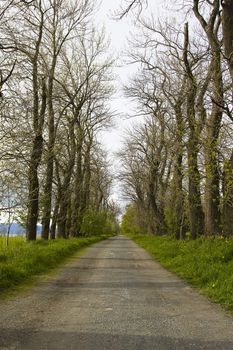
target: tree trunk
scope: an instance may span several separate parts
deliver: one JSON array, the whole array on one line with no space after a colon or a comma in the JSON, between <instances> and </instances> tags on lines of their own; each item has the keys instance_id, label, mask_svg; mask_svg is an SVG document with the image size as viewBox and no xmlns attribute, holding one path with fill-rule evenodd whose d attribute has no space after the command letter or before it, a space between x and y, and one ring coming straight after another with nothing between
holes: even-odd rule
<instances>
[{"instance_id":1,"label":"tree trunk","mask_svg":"<svg viewBox=\"0 0 233 350\"><path fill-rule=\"evenodd\" d=\"M206 168L206 199L205 222L205 235L217 235L221 233L220 202L220 194L219 190L220 182L218 155L218 141L222 117L222 109L218 106L223 106L223 87L221 65L221 60L220 51L216 50L213 54L213 70L214 68L213 77L213 98L211 115L207 121L207 137L205 166Z\"/></svg>"},{"instance_id":2,"label":"tree trunk","mask_svg":"<svg viewBox=\"0 0 233 350\"><path fill-rule=\"evenodd\" d=\"M43 131L46 108L47 97L46 84L45 79L42 79L42 91L41 106L39 100L39 92L38 61L40 49L42 39L44 20L44 15L42 10L41 12L41 19L39 28L38 37L35 48L35 53L32 59L33 73L32 72L33 94L33 130L34 136L32 144L32 148L29 166L28 183L29 181L28 190L28 202L27 221L26 234L27 240L36 240L37 232L38 213L39 205L39 191L38 168L41 161L42 154L43 150L43 139L42 135Z\"/></svg>"},{"instance_id":3,"label":"tree trunk","mask_svg":"<svg viewBox=\"0 0 233 350\"><path fill-rule=\"evenodd\" d=\"M217 153L218 152L217 148L216 141L212 141L207 147L206 161L206 173L205 196L205 201L206 205L205 210L205 235L217 235L221 232L220 225L220 202L219 185L220 181L219 172L218 158ZM212 137L208 137L209 140Z\"/></svg>"},{"instance_id":4,"label":"tree trunk","mask_svg":"<svg viewBox=\"0 0 233 350\"><path fill-rule=\"evenodd\" d=\"M227 58L228 62L229 70L231 75L232 81L233 83L233 0L224 0L222 3L223 8L222 15L223 35L223 39L225 50L225 54Z\"/></svg>"},{"instance_id":5,"label":"tree trunk","mask_svg":"<svg viewBox=\"0 0 233 350\"><path fill-rule=\"evenodd\" d=\"M219 185L220 181L219 176L218 151L218 141L222 117L222 108L219 106L223 106L223 87L221 61L221 49L218 37L220 5L220 0L215 0L211 3L212 8L208 18L208 22L204 19L199 10L200 0L193 0L194 5L193 8L194 13L206 34L210 48L210 50L212 57L211 63L212 67L212 86L213 90L212 97L212 110L207 122L207 135L206 154L205 158L206 164L206 201L205 214L205 235L216 235L221 232L220 221L220 200Z\"/></svg>"},{"instance_id":6,"label":"tree trunk","mask_svg":"<svg viewBox=\"0 0 233 350\"><path fill-rule=\"evenodd\" d=\"M71 225L71 235L74 237L78 236L80 232L80 209L82 197L83 176L82 165L82 140L79 140L77 146L76 155L77 153L77 162L74 177L74 192L73 190L74 195L72 203Z\"/></svg>"},{"instance_id":7,"label":"tree trunk","mask_svg":"<svg viewBox=\"0 0 233 350\"><path fill-rule=\"evenodd\" d=\"M53 213L51 228L50 233L50 239L55 239L56 237L56 233L57 221L58 215L60 204L60 196L58 193L58 197L56 201L55 207Z\"/></svg>"},{"instance_id":8,"label":"tree trunk","mask_svg":"<svg viewBox=\"0 0 233 350\"><path fill-rule=\"evenodd\" d=\"M29 173L29 188L28 203L27 226L27 240L36 240L37 232L38 213L39 203L39 188L38 171L38 167L40 163L41 158L43 149L43 139L41 135L35 137L33 144L33 147L31 155Z\"/></svg>"},{"instance_id":9,"label":"tree trunk","mask_svg":"<svg viewBox=\"0 0 233 350\"><path fill-rule=\"evenodd\" d=\"M190 230L192 239L195 239L199 235L203 233L204 224L203 220L204 220L201 201L200 186L200 175L198 167L199 138L197 132L197 126L195 108L195 104L197 92L196 82L192 70L189 60L188 54L189 40L189 31L188 24L186 22L184 32L184 41L183 60L185 65L187 80L187 87L186 102L187 106L186 110L187 114L188 124L189 131L187 147L188 159L188 171L189 189L188 193L189 211L189 218Z\"/></svg>"},{"instance_id":10,"label":"tree trunk","mask_svg":"<svg viewBox=\"0 0 233 350\"><path fill-rule=\"evenodd\" d=\"M53 122L51 120L49 129L51 131L49 132L50 136L48 152L48 156L46 172L46 180L44 190L44 206L42 222L42 238L46 240L47 240L49 236L50 224L51 214L52 192L53 177L54 159L54 144L55 142L54 127L52 127Z\"/></svg>"},{"instance_id":11,"label":"tree trunk","mask_svg":"<svg viewBox=\"0 0 233 350\"><path fill-rule=\"evenodd\" d=\"M70 189L70 181L72 173L72 169L71 169L68 174L66 174L62 187L62 193L60 207L58 215L57 226L58 237L65 238L67 238L66 226L67 216L68 207L69 203Z\"/></svg>"},{"instance_id":12,"label":"tree trunk","mask_svg":"<svg viewBox=\"0 0 233 350\"><path fill-rule=\"evenodd\" d=\"M176 122L176 150L175 154L174 175L174 198L175 204L174 202L175 224L175 239L185 239L185 230L183 216L184 218L184 206L183 183L183 139L184 131L183 118L181 108L181 101L177 101L175 108Z\"/></svg>"},{"instance_id":13,"label":"tree trunk","mask_svg":"<svg viewBox=\"0 0 233 350\"><path fill-rule=\"evenodd\" d=\"M229 160L225 162L224 166L223 187L223 232L224 236L228 237L233 235L233 149Z\"/></svg>"},{"instance_id":14,"label":"tree trunk","mask_svg":"<svg viewBox=\"0 0 233 350\"><path fill-rule=\"evenodd\" d=\"M67 214L66 223L66 227L65 229L67 238L71 237L70 236L72 221L71 222L72 216L71 218L72 212L72 205L71 207L72 201L72 195L70 191L68 201Z\"/></svg>"},{"instance_id":15,"label":"tree trunk","mask_svg":"<svg viewBox=\"0 0 233 350\"><path fill-rule=\"evenodd\" d=\"M157 173L158 171L157 166L154 164L152 167L150 175L149 184L148 188L149 188L148 194L149 204L152 214L152 227L153 233L157 234L158 235L162 235L166 234L165 216L163 210L157 205L156 200L157 195L156 190Z\"/></svg>"},{"instance_id":16,"label":"tree trunk","mask_svg":"<svg viewBox=\"0 0 233 350\"><path fill-rule=\"evenodd\" d=\"M189 207L189 218L190 230L192 239L196 238L204 232L204 216L202 208L201 200L200 187L200 175L198 167L197 159L198 155L198 143L196 137L192 131L190 130L189 140L188 145L188 167L189 189L188 197Z\"/></svg>"},{"instance_id":17,"label":"tree trunk","mask_svg":"<svg viewBox=\"0 0 233 350\"><path fill-rule=\"evenodd\" d=\"M228 237L233 235L233 151L232 151L230 159L226 162L224 168L223 189L224 193L223 200L223 232L224 236ZM222 3L223 9L222 14L223 36L223 40L225 51L225 56L227 57L229 70L231 76L232 82L232 104L233 102L233 0L226 0Z\"/></svg>"},{"instance_id":18,"label":"tree trunk","mask_svg":"<svg viewBox=\"0 0 233 350\"><path fill-rule=\"evenodd\" d=\"M56 56L54 56L51 69L49 76L48 89L48 132L49 136L48 147L48 154L47 159L46 176L44 190L44 198L43 200L44 204L42 222L42 238L48 241L50 229L51 210L52 206L52 193L54 162L54 157L55 135L54 115L53 100L53 93L54 77L56 62Z\"/></svg>"},{"instance_id":19,"label":"tree trunk","mask_svg":"<svg viewBox=\"0 0 233 350\"><path fill-rule=\"evenodd\" d=\"M90 188L91 174L90 155L92 143L92 140L90 140L90 142L87 147L86 154L85 152L84 171L84 177L83 194L81 206L81 217L82 217L89 204L90 194Z\"/></svg>"},{"instance_id":20,"label":"tree trunk","mask_svg":"<svg viewBox=\"0 0 233 350\"><path fill-rule=\"evenodd\" d=\"M62 186L61 195L61 199L60 208L58 216L58 236L63 238L67 238L66 223L67 225L67 216L70 199L71 195L70 188L70 184L73 171L75 163L75 156L76 146L74 129L75 125L75 119L74 119L70 122L69 129L69 137L70 149L68 163L67 168L65 172L64 179Z\"/></svg>"},{"instance_id":21,"label":"tree trunk","mask_svg":"<svg viewBox=\"0 0 233 350\"><path fill-rule=\"evenodd\" d=\"M26 232L27 240L36 240L37 232L38 213L39 207L39 191L38 168L41 160L43 149L43 141L42 132L44 124L44 119L46 108L46 102L47 98L46 93L46 84L44 79L42 90L42 96L41 109L39 112L38 91L36 90L34 91L35 95L34 100L34 122L33 124L35 132L35 136L33 141L33 145L30 159L29 170L28 179L29 177L29 187L28 202L27 223L27 227ZM34 89L38 89L37 80L34 84ZM33 79L37 79L37 67L36 69L35 78Z\"/></svg>"}]
</instances>

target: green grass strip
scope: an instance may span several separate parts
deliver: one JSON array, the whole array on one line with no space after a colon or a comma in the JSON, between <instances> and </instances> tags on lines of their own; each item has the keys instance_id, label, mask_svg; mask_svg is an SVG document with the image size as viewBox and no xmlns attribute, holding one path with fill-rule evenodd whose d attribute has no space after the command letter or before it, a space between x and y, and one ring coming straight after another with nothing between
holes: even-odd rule
<instances>
[{"instance_id":1,"label":"green grass strip","mask_svg":"<svg viewBox=\"0 0 233 350\"><path fill-rule=\"evenodd\" d=\"M220 304L226 309L233 313L233 238L228 239L218 238L200 238L194 241L177 241L168 237L162 237L147 235L129 234L128 236L148 252L153 257L169 270L175 273L180 277L199 289L204 294L208 296L211 300Z\"/></svg>"},{"instance_id":2,"label":"green grass strip","mask_svg":"<svg viewBox=\"0 0 233 350\"><path fill-rule=\"evenodd\" d=\"M36 280L41 275L49 272L58 267L70 257L83 248L91 245L101 240L109 238L108 234L96 236L85 237L66 239L68 240L61 239L46 241L38 240L34 242L25 242L25 240L21 238L11 238L10 243L8 247L5 246L5 240L0 237L0 297L5 297L13 291L18 290L21 286L30 284Z\"/></svg>"}]
</instances>

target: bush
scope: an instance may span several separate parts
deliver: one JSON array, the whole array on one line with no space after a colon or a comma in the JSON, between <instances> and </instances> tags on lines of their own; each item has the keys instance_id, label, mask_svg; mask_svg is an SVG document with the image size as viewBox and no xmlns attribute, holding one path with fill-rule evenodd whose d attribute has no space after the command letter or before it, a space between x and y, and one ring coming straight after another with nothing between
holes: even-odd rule
<instances>
[{"instance_id":1,"label":"bush","mask_svg":"<svg viewBox=\"0 0 233 350\"><path fill-rule=\"evenodd\" d=\"M116 233L116 223L115 219L111 213L109 213L106 209L98 212L90 209L85 212L82 223L81 230L82 234L86 236L92 235L96 235L107 234L112 235Z\"/></svg>"},{"instance_id":2,"label":"bush","mask_svg":"<svg viewBox=\"0 0 233 350\"><path fill-rule=\"evenodd\" d=\"M145 233L146 231L146 229L144 225L139 223L139 217L136 206L134 205L129 205L126 210L126 212L124 216L123 217L121 225L121 230L122 234L136 234Z\"/></svg>"}]
</instances>

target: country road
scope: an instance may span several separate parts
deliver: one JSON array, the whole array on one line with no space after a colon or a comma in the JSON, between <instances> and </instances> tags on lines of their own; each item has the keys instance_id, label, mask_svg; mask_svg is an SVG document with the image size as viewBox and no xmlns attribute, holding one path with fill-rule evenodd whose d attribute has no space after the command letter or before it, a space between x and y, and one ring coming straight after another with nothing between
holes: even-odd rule
<instances>
[{"instance_id":1,"label":"country road","mask_svg":"<svg viewBox=\"0 0 233 350\"><path fill-rule=\"evenodd\" d=\"M129 239L119 236L96 244L87 250L85 254L62 269L58 275L40 283L34 289L6 302L0 302L0 349L14 349L35 350L39 349L90 350L141 350L146 349L161 350L203 349L218 350L233 350L233 320L224 313L219 306L213 304L175 276L168 272L157 263L142 249Z\"/></svg>"}]
</instances>

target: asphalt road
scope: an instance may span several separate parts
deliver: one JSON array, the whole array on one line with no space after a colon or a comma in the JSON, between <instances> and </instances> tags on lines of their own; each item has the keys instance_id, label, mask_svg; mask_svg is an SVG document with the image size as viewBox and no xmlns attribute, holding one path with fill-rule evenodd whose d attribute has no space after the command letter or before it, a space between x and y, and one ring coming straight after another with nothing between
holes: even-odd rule
<instances>
[{"instance_id":1,"label":"asphalt road","mask_svg":"<svg viewBox=\"0 0 233 350\"><path fill-rule=\"evenodd\" d=\"M96 244L78 259L62 269L59 275L39 284L36 288L9 301L0 303L0 349L14 349L35 350L39 349L92 350L141 350L145 349L162 350L185 349L233 350L233 319L227 316L219 306L213 304L179 279L152 260L148 254L129 239L120 236Z\"/></svg>"}]
</instances>

